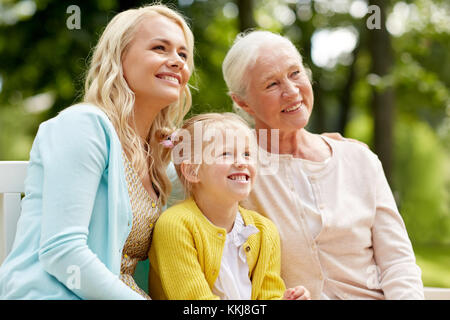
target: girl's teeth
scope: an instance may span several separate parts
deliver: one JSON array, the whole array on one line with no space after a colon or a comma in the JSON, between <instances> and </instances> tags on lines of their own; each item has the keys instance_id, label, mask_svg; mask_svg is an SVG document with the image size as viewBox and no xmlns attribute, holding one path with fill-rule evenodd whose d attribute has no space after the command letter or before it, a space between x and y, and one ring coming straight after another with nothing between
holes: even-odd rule
<instances>
[{"instance_id":1,"label":"girl's teeth","mask_svg":"<svg viewBox=\"0 0 450 320\"><path fill-rule=\"evenodd\" d=\"M231 180L246 181L246 179L247 181L246 176L238 175L240 176L231 176Z\"/></svg>"}]
</instances>

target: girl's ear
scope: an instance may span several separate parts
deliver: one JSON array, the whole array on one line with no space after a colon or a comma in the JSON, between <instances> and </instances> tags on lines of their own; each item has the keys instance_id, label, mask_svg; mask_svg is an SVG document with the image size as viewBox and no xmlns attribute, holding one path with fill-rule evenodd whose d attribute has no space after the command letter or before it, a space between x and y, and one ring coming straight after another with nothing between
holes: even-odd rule
<instances>
[{"instance_id":1,"label":"girl's ear","mask_svg":"<svg viewBox=\"0 0 450 320\"><path fill-rule=\"evenodd\" d=\"M186 180L190 183L198 183L200 180L197 173L195 169L196 166L187 162L187 160L183 160L183 161L180 166L181 172Z\"/></svg>"},{"instance_id":2,"label":"girl's ear","mask_svg":"<svg viewBox=\"0 0 450 320\"><path fill-rule=\"evenodd\" d=\"M246 112L250 115L254 115L255 114L254 112L246 102L241 98L235 94L231 94L231 97L234 102Z\"/></svg>"}]
</instances>

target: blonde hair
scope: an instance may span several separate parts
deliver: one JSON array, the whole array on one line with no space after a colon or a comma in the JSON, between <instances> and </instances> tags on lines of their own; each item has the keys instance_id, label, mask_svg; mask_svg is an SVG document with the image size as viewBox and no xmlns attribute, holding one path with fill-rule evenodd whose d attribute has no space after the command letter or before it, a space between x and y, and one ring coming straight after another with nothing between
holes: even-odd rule
<instances>
[{"instance_id":1,"label":"blonde hair","mask_svg":"<svg viewBox=\"0 0 450 320\"><path fill-rule=\"evenodd\" d=\"M234 94L241 98L245 98L248 87L248 81L246 81L246 76L250 68L253 67L260 55L260 50L263 45L270 44L277 44L282 43L287 45L293 49L297 53L301 64L303 64L301 55L293 43L287 38L275 33L267 31L250 31L241 33L237 35L232 46L227 53L222 65L223 76L227 86L229 95ZM252 119L233 101L233 110L240 115L250 123L254 123Z\"/></svg>"},{"instance_id":2,"label":"blonde hair","mask_svg":"<svg viewBox=\"0 0 450 320\"><path fill-rule=\"evenodd\" d=\"M204 113L192 117L184 122L174 139L179 141L174 150L175 152L179 150L183 152L184 150L189 149L188 153L177 155L180 157L180 161L174 161L174 165L178 176L184 188L185 196L192 196L193 186L184 176L181 169L181 164L185 159L190 164L189 168L196 176L200 167L203 162L197 163L194 158L195 156L195 141L201 141L202 151L209 145L215 142L214 139L209 139L205 133L210 129L217 129L224 133L226 129L242 130L246 132L246 136L250 137L251 141L251 146L256 148L257 145L254 133L248 126L245 120L235 113ZM195 137L195 127L199 125L201 126L203 135L200 137ZM183 140L187 137L189 141ZM184 144L181 146L178 144Z\"/></svg>"},{"instance_id":3,"label":"blonde hair","mask_svg":"<svg viewBox=\"0 0 450 320\"><path fill-rule=\"evenodd\" d=\"M147 140L143 142L134 126L133 110L135 98L124 77L122 59L135 35L137 28L143 20L157 15L164 16L173 21L182 29L187 44L188 54L187 64L191 74L194 68L193 56L194 38L192 32L182 16L178 13L164 5L158 3L124 11L118 14L109 22L100 38L91 58L89 70L86 79L84 101L89 102L97 106L106 113L116 130L120 141L125 152L130 158L132 165L142 177L148 171L151 180L160 196L161 202L165 204L172 187L165 170L170 160L170 152L158 143L181 123L184 117L192 105L191 94L187 84L178 101L161 110L152 123Z\"/></svg>"}]
</instances>

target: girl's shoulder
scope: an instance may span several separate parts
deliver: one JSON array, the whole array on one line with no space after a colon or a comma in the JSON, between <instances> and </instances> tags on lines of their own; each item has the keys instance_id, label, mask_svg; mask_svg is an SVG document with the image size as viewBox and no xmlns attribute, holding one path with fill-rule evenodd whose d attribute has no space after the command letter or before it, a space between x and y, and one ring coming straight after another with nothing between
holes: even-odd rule
<instances>
[{"instance_id":1,"label":"girl's shoulder","mask_svg":"<svg viewBox=\"0 0 450 320\"><path fill-rule=\"evenodd\" d=\"M257 212L255 211L243 208L240 205L239 209L244 221L246 225L253 225L257 228L264 234L275 236L278 236L278 230L275 224L269 219L263 216Z\"/></svg>"},{"instance_id":2,"label":"girl's shoulder","mask_svg":"<svg viewBox=\"0 0 450 320\"><path fill-rule=\"evenodd\" d=\"M154 239L183 239L196 237L200 233L205 234L205 233L209 234L218 228L208 221L203 215L192 200L189 199L172 206L163 212L158 219L154 227Z\"/></svg>"},{"instance_id":3,"label":"girl's shoulder","mask_svg":"<svg viewBox=\"0 0 450 320\"><path fill-rule=\"evenodd\" d=\"M170 207L163 212L158 219L157 224L185 224L193 221L195 217L195 209L189 199L181 202Z\"/></svg>"}]
</instances>

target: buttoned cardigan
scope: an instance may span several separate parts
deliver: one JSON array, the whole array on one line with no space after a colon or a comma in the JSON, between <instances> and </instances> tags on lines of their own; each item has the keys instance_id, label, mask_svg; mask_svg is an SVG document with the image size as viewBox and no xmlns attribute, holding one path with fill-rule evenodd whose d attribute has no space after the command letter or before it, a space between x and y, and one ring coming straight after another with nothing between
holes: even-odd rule
<instances>
[{"instance_id":1,"label":"buttoned cardigan","mask_svg":"<svg viewBox=\"0 0 450 320\"><path fill-rule=\"evenodd\" d=\"M274 222L280 233L282 253L281 275L288 287L299 284L304 285L311 293L312 299L320 299L322 291L338 299L423 299L423 286L420 269L416 264L413 249L402 218L398 210L392 193L383 171L381 163L376 155L368 149L355 143L324 138L332 150L332 155L325 170L321 170L319 174L307 174L294 163L292 155L282 154L268 162L268 167L274 168L275 173L258 176L249 198L241 203L243 207L257 211ZM294 178L297 183L310 184L321 214L322 226L320 233L316 237L312 236L306 221L301 194L295 189Z\"/></svg>"},{"instance_id":2,"label":"buttoned cardigan","mask_svg":"<svg viewBox=\"0 0 450 320\"><path fill-rule=\"evenodd\" d=\"M22 202L22 209L12 250L0 268L0 299L144 299L128 287L119 279L120 267L123 246L131 229L132 215L123 165L122 146L112 124L106 115L96 106L88 104L80 104L66 109L56 117L41 124L31 150L25 183L25 196Z\"/></svg>"},{"instance_id":3,"label":"buttoned cardigan","mask_svg":"<svg viewBox=\"0 0 450 320\"><path fill-rule=\"evenodd\" d=\"M219 273L226 234L226 230L211 223L202 213L192 198L167 209L160 217L155 225L152 243L149 253L150 266L149 279L149 292L152 299L196 300L220 299L211 292ZM243 245L249 267L249 275L252 285L252 299L257 300L282 299L286 286L280 276L280 247L279 236L276 228L272 222L253 211L238 207L245 225L254 225L260 232L251 235Z\"/></svg>"}]
</instances>

